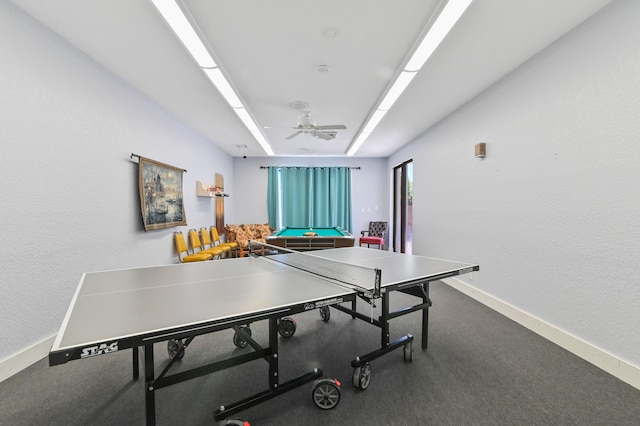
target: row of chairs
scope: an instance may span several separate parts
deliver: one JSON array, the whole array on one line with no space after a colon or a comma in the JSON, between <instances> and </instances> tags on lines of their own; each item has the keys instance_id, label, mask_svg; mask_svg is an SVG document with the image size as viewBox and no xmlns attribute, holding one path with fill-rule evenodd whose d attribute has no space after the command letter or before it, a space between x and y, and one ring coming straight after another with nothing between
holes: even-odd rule
<instances>
[{"instance_id":1,"label":"row of chairs","mask_svg":"<svg viewBox=\"0 0 640 426\"><path fill-rule=\"evenodd\" d=\"M199 232L195 228L188 231L190 249L182 232L178 231L174 232L174 241L180 263L194 262L238 256L238 244L235 242L221 242L217 228L212 226L209 229L202 227Z\"/></svg>"},{"instance_id":2,"label":"row of chairs","mask_svg":"<svg viewBox=\"0 0 640 426\"><path fill-rule=\"evenodd\" d=\"M242 249L237 242L220 242L219 234L215 226L211 226L209 229L202 227L199 232L194 228L188 231L190 251L182 231L174 231L174 239L179 261L182 263L195 262L215 259L219 259L223 257L236 257L244 254ZM360 246L366 244L368 248L372 245L377 245L379 249L383 249L387 227L387 222L370 222L368 231L362 231L359 241ZM264 246L260 254L264 255Z\"/></svg>"}]
</instances>

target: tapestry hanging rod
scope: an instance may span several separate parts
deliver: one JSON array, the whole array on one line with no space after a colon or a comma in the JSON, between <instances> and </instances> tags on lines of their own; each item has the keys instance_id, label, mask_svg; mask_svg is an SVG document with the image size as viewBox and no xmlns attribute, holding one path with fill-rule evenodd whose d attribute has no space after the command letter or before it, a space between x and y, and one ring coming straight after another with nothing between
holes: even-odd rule
<instances>
[{"instance_id":1,"label":"tapestry hanging rod","mask_svg":"<svg viewBox=\"0 0 640 426\"><path fill-rule=\"evenodd\" d=\"M150 161L152 161L159 164L163 164L153 160L151 160L134 153L131 153L130 158L133 159L134 157L138 158L138 160L142 159L146 159ZM186 173L188 171L185 169L179 169L178 167L178 170L181 170ZM176 168L173 166L168 166L174 168Z\"/></svg>"},{"instance_id":2,"label":"tapestry hanging rod","mask_svg":"<svg viewBox=\"0 0 640 426\"><path fill-rule=\"evenodd\" d=\"M328 168L333 167L354 169L358 170L362 168L359 166L260 166L260 169L268 169L269 167L288 168Z\"/></svg>"}]
</instances>

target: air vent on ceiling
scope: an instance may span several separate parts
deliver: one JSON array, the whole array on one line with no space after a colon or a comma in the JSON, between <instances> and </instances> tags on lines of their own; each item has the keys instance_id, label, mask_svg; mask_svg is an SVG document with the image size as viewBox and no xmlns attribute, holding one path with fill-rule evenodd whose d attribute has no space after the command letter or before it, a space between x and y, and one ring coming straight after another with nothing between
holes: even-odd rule
<instances>
[{"instance_id":1,"label":"air vent on ceiling","mask_svg":"<svg viewBox=\"0 0 640 426\"><path fill-rule=\"evenodd\" d=\"M308 102L300 101L295 101L291 103L290 106L293 109L300 110L304 110L308 109L309 105L309 103Z\"/></svg>"}]
</instances>

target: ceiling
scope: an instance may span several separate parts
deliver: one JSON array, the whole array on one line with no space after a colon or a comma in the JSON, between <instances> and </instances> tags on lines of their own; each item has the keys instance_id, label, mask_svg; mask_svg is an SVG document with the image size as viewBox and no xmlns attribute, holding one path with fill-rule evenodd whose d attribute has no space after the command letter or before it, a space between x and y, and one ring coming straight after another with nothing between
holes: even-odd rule
<instances>
[{"instance_id":1,"label":"ceiling","mask_svg":"<svg viewBox=\"0 0 640 426\"><path fill-rule=\"evenodd\" d=\"M191 15L219 63L272 146L276 156L343 156L412 50L414 44L442 7L444 1L432 0L183 0L183 4ZM149 0L11 0L19 7L233 156L262 156L266 154L197 65ZM475 0L394 106L356 154L357 157L387 157L576 26L612 0ZM334 140L323 140L304 133L288 140L304 110L311 111L311 118L319 125L345 124L347 130L338 130Z\"/></svg>"}]
</instances>

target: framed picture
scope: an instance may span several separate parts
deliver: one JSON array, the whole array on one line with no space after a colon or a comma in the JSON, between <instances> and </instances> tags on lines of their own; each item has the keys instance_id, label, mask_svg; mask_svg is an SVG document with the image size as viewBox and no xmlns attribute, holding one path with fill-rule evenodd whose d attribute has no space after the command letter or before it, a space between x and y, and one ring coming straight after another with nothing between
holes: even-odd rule
<instances>
[{"instance_id":1,"label":"framed picture","mask_svg":"<svg viewBox=\"0 0 640 426\"><path fill-rule=\"evenodd\" d=\"M141 206L141 210L145 231L178 226L186 226L186 218L183 203L183 174L185 170L139 156L139 191Z\"/></svg>"}]
</instances>

